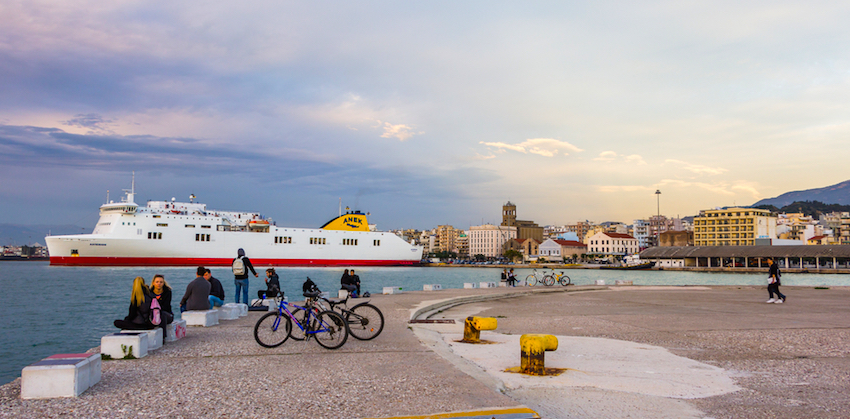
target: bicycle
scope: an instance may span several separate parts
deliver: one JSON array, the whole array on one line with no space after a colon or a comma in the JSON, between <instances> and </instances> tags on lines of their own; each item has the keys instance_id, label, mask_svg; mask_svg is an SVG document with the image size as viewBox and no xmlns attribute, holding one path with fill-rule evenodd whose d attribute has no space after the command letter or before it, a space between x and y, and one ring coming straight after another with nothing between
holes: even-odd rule
<instances>
[{"instance_id":1,"label":"bicycle","mask_svg":"<svg viewBox=\"0 0 850 419\"><path fill-rule=\"evenodd\" d=\"M318 302L321 308L325 309L323 301L327 303L331 310L338 310L346 321L351 335L358 340L370 340L375 338L382 332L384 325L384 318L381 311L375 306L366 301L357 304L349 309L347 305L350 296L346 296L346 298L341 300L331 300L323 298Z\"/></svg>"},{"instance_id":2,"label":"bicycle","mask_svg":"<svg viewBox=\"0 0 850 419\"><path fill-rule=\"evenodd\" d=\"M531 286L535 286L539 282L545 285L550 286L554 284L554 279L552 279L551 283L547 283L547 276L539 276L536 267L532 273L526 277L526 281L527 285Z\"/></svg>"},{"instance_id":3,"label":"bicycle","mask_svg":"<svg viewBox=\"0 0 850 419\"><path fill-rule=\"evenodd\" d=\"M552 272L544 276L544 283L548 286L554 285L556 281L563 286L571 285L571 280L562 270L559 275L555 273L553 268Z\"/></svg>"},{"instance_id":4,"label":"bicycle","mask_svg":"<svg viewBox=\"0 0 850 419\"><path fill-rule=\"evenodd\" d=\"M305 306L300 306L283 301L281 294L278 298L278 310L262 316L254 326L254 338L261 346L269 348L280 346L291 336L296 340L303 340L315 337L317 343L328 349L336 349L342 346L347 340L349 332L345 319L338 313L328 310L319 310L316 305L320 292L305 292ZM298 319L293 313L303 311L302 319ZM297 329L300 339L292 334ZM293 312L288 309L294 307ZM293 328L293 321L297 328Z\"/></svg>"}]
</instances>

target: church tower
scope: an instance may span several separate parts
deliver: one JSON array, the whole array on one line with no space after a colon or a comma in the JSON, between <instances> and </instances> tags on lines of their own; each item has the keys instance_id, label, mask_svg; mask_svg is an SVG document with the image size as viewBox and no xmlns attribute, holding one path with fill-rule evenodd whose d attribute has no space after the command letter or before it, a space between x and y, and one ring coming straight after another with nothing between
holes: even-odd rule
<instances>
[{"instance_id":1,"label":"church tower","mask_svg":"<svg viewBox=\"0 0 850 419\"><path fill-rule=\"evenodd\" d=\"M516 226L516 205L508 201L503 207L503 213L502 211L503 220L501 226Z\"/></svg>"}]
</instances>

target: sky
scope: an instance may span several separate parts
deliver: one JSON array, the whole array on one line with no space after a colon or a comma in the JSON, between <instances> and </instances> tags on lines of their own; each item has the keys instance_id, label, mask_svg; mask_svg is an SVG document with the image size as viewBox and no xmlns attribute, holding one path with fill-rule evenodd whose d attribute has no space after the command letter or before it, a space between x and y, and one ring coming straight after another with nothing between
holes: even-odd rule
<instances>
[{"instance_id":1,"label":"sky","mask_svg":"<svg viewBox=\"0 0 850 419\"><path fill-rule=\"evenodd\" d=\"M73 224L93 228L99 204L119 199L135 173L137 201L197 198L211 209L259 211L285 226L317 227L338 214L340 204L369 213L379 229L432 228L445 223L460 228L501 221L501 204L516 203L518 218L544 225L574 223L579 220L627 222L657 214L685 217L715 207L750 204L791 191L822 187L848 180L850 112L850 3L803 1L494 2L262 1L247 2L77 1L4 0L0 5L0 221L21 224Z\"/></svg>"}]
</instances>

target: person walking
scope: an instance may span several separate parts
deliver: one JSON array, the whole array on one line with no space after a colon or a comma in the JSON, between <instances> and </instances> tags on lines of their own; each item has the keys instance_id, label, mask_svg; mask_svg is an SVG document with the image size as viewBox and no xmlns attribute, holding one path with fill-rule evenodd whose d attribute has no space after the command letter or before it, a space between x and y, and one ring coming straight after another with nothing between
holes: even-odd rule
<instances>
[{"instance_id":1,"label":"person walking","mask_svg":"<svg viewBox=\"0 0 850 419\"><path fill-rule=\"evenodd\" d=\"M244 249L239 248L237 252L237 258L234 259L232 263L232 268L235 278L235 302L240 304L240 290L245 304L250 304L248 297L249 278L248 273L249 270L255 277L259 277L250 261L245 255Z\"/></svg>"},{"instance_id":2,"label":"person walking","mask_svg":"<svg viewBox=\"0 0 850 419\"><path fill-rule=\"evenodd\" d=\"M779 290L781 274L777 264L770 258L768 259L769 269L768 287L769 299L765 302L780 304L785 302L786 298ZM774 293L776 294L776 298L774 298Z\"/></svg>"}]
</instances>

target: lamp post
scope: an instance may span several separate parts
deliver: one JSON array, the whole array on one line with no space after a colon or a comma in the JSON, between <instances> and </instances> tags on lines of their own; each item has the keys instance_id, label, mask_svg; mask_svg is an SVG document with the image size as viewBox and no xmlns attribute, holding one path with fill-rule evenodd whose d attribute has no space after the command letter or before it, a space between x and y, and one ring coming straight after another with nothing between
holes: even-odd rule
<instances>
[{"instance_id":1,"label":"lamp post","mask_svg":"<svg viewBox=\"0 0 850 419\"><path fill-rule=\"evenodd\" d=\"M660 236L660 196L661 192L657 189L655 193L657 198L657 209L656 230L656 246L660 246L659 234Z\"/></svg>"}]
</instances>

